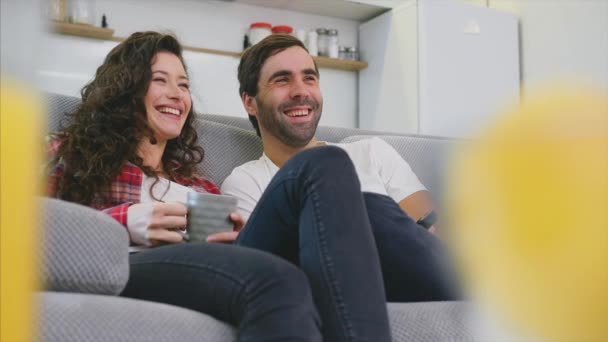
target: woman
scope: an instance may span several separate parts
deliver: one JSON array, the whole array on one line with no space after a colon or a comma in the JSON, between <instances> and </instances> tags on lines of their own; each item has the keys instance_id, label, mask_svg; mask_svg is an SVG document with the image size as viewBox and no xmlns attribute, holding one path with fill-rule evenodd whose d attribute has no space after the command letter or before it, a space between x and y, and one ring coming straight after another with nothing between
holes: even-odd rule
<instances>
[{"instance_id":1,"label":"woman","mask_svg":"<svg viewBox=\"0 0 608 342\"><path fill-rule=\"evenodd\" d=\"M54 161L49 185L53 196L105 211L126 227L132 246L154 247L130 255L131 274L124 296L168 303L198 310L238 326L240 340L318 341L322 338L329 341L390 341L390 334L378 258L368 221L363 218L365 209L352 163L345 153L334 147L313 149L297 155L277 174L243 231L244 235L273 234L281 238L270 239L267 246L258 242L255 247L261 251L231 245L207 243L183 243L180 231L186 224L185 193L191 191L220 193L216 186L195 173L195 165L203 160L203 150L198 145L188 80L180 45L174 37L153 32L134 34L114 48L97 71L94 79L82 91L82 103L73 115L74 122L53 139ZM348 203L335 202L333 195L337 192L348 194ZM236 229L241 229L243 220L235 212L231 216ZM290 263L263 251L271 252L289 259ZM339 181L327 177L340 173ZM301 272L291 264L300 265Z\"/></svg>"}]
</instances>

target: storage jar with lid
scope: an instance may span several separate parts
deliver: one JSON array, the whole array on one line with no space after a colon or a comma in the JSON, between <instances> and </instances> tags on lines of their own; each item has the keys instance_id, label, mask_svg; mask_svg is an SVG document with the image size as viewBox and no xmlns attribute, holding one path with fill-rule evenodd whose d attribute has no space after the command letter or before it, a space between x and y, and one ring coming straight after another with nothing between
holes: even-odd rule
<instances>
[{"instance_id":1,"label":"storage jar with lid","mask_svg":"<svg viewBox=\"0 0 608 342\"><path fill-rule=\"evenodd\" d=\"M339 54L338 37L338 30L336 29L331 29L327 30L327 56L328 56L332 58L338 58Z\"/></svg>"},{"instance_id":2,"label":"storage jar with lid","mask_svg":"<svg viewBox=\"0 0 608 342\"><path fill-rule=\"evenodd\" d=\"M293 28L291 26L285 25L277 25L272 28L272 33L275 34L290 34L293 32Z\"/></svg>"},{"instance_id":3,"label":"storage jar with lid","mask_svg":"<svg viewBox=\"0 0 608 342\"><path fill-rule=\"evenodd\" d=\"M318 55L321 56L328 56L328 38L327 34L328 34L327 30L323 28L318 28L316 29L317 37L317 41Z\"/></svg>"},{"instance_id":4,"label":"storage jar with lid","mask_svg":"<svg viewBox=\"0 0 608 342\"><path fill-rule=\"evenodd\" d=\"M254 45L262 40L266 37L272 34L272 26L270 23L262 22L256 22L251 24L248 31L249 43L250 45Z\"/></svg>"}]
</instances>

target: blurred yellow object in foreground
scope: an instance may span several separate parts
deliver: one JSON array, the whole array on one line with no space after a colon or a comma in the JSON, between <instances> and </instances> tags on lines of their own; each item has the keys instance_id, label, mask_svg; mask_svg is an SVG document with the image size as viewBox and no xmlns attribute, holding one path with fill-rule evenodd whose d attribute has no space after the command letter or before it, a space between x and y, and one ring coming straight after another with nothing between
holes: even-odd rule
<instances>
[{"instance_id":1,"label":"blurred yellow object in foreground","mask_svg":"<svg viewBox=\"0 0 608 342\"><path fill-rule=\"evenodd\" d=\"M456 229L451 237L460 260L464 276L473 297L492 308L522 333L553 341L608 341L608 99L606 90L563 86L530 95L520 107L504 115L494 127L461 151L455 158L450 181L449 201Z\"/></svg>"},{"instance_id":2,"label":"blurred yellow object in foreground","mask_svg":"<svg viewBox=\"0 0 608 342\"><path fill-rule=\"evenodd\" d=\"M2 80L0 91L0 176L1 183L0 224L0 341L30 341L34 336L33 329L35 324L33 310L32 292L37 288L37 277L35 265L35 257L38 251L35 241L37 220L39 211L34 202L34 194L39 193L41 162L41 124L39 115L42 113L38 99L32 96L33 92Z\"/></svg>"}]
</instances>

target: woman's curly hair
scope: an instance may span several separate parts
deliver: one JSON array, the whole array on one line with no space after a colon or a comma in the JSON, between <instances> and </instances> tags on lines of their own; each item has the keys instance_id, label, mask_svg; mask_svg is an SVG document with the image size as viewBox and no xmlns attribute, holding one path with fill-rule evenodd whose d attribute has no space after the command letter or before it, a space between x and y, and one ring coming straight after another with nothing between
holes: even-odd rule
<instances>
[{"instance_id":1,"label":"woman's curly hair","mask_svg":"<svg viewBox=\"0 0 608 342\"><path fill-rule=\"evenodd\" d=\"M162 51L172 53L178 57L186 69L182 54L182 47L174 36L155 32L137 32L112 49L96 72L94 79L81 90L82 102L74 113L70 113L72 123L53 137L61 142L51 166L62 169L55 174L55 197L90 206L95 199L106 199L112 181L119 173L125 162L130 162L142 169L146 175L159 178L157 172L148 166L143 165L143 159L136 154L138 143L147 137L152 144L157 142L147 123L144 99L151 80L151 65L156 54ZM193 177L195 166L203 160L204 151L197 143L197 134L193 124L195 111L191 108L179 137L168 141L162 159L165 173L172 179L176 177L187 179Z\"/></svg>"}]
</instances>

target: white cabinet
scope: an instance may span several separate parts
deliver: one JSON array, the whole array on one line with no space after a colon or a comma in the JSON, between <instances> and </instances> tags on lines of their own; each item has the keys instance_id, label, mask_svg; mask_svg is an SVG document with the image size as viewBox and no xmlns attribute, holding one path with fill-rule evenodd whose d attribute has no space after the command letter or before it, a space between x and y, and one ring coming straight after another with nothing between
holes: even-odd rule
<instances>
[{"instance_id":1,"label":"white cabinet","mask_svg":"<svg viewBox=\"0 0 608 342\"><path fill-rule=\"evenodd\" d=\"M428 1L421 0L408 2L361 25L359 31L359 39L362 58L368 62L368 68L359 73L359 128L406 133L414 133L439 136L458 137L467 137L507 103L518 101L520 78L519 68L518 25L515 15L483 7L464 4L458 1Z\"/></svg>"}]
</instances>

